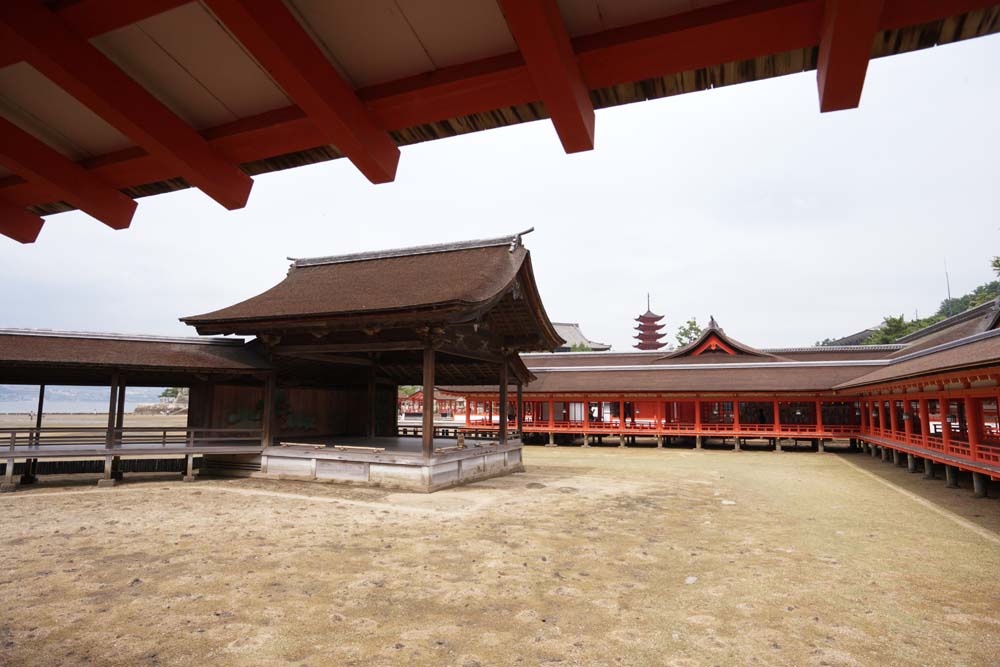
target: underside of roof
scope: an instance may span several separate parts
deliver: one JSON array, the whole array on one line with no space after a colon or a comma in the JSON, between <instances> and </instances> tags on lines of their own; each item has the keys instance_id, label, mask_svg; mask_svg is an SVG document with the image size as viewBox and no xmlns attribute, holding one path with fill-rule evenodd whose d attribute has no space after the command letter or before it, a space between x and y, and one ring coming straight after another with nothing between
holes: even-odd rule
<instances>
[{"instance_id":1,"label":"underside of roof","mask_svg":"<svg viewBox=\"0 0 1000 667\"><path fill-rule=\"evenodd\" d=\"M0 3L0 129L5 149L0 166L0 232L22 242L34 241L43 222L37 216L78 208L116 229L129 226L136 205L130 199L195 186L229 209L245 205L252 183L249 176L347 156L373 184L394 180L401 146L550 117L567 152L593 148L593 110L818 69L822 111L856 107L864 79L855 63L994 33L1000 30L1000 5L984 0L884 0L837 13L826 0L566 0L525 3L491 0L398 1L306 0L243 4L228 0L162 0L133 4L96 0L11 1ZM546 21L548 31L531 30Z\"/></svg>"}]
</instances>

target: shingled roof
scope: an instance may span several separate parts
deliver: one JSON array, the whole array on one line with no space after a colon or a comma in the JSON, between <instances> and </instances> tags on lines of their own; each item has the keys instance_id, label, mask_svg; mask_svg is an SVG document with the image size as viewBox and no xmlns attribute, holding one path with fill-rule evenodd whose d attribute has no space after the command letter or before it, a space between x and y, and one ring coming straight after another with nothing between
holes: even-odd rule
<instances>
[{"instance_id":1,"label":"shingled roof","mask_svg":"<svg viewBox=\"0 0 1000 667\"><path fill-rule=\"evenodd\" d=\"M105 382L111 372L124 372L130 375L130 384L139 384L144 377L156 386L167 375L220 373L228 375L252 374L270 368L270 364L245 341L196 338L177 338L116 334L18 329L1 329L0 334L0 366L7 381L34 381L34 375L44 369L49 382Z\"/></svg>"},{"instance_id":2,"label":"shingled roof","mask_svg":"<svg viewBox=\"0 0 1000 667\"><path fill-rule=\"evenodd\" d=\"M331 327L358 326L386 322L396 323L441 321L451 323L474 321L488 309L504 306L508 326L520 325L528 342L515 347L522 350L552 350L563 342L545 313L533 276L529 252L521 243L520 234L497 238L338 256L295 260L284 280L267 291L239 303L205 314L181 319L203 334L235 333L256 334L277 327L321 322Z\"/></svg>"}]
</instances>

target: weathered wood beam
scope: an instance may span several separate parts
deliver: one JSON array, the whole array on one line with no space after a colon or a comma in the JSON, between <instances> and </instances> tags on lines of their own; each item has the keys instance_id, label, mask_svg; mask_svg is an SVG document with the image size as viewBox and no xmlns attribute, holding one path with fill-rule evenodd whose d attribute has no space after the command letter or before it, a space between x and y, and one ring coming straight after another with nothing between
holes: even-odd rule
<instances>
[{"instance_id":1,"label":"weathered wood beam","mask_svg":"<svg viewBox=\"0 0 1000 667\"><path fill-rule=\"evenodd\" d=\"M32 66L156 158L227 208L236 209L245 206L253 181L236 166L222 159L202 137L72 28L60 16L34 0L8 0L0 3L0 39L9 44Z\"/></svg>"},{"instance_id":2,"label":"weathered wood beam","mask_svg":"<svg viewBox=\"0 0 1000 667\"><path fill-rule=\"evenodd\" d=\"M883 0L825 0L817 66L817 77L821 112L828 112L855 108L859 105L873 43L879 30L879 22L883 9Z\"/></svg>"},{"instance_id":3,"label":"weathered wood beam","mask_svg":"<svg viewBox=\"0 0 1000 667\"><path fill-rule=\"evenodd\" d=\"M272 351L276 354L285 355L291 355L303 353L338 353L422 350L426 345L421 341L399 341L397 342L376 342L361 344L348 343L344 344L317 344L313 345L305 344L279 344L273 347Z\"/></svg>"},{"instance_id":4,"label":"weathered wood beam","mask_svg":"<svg viewBox=\"0 0 1000 667\"><path fill-rule=\"evenodd\" d=\"M394 181L400 154L398 147L385 130L378 126L367 107L360 101L352 87L343 79L282 0L205 0L206 4L313 122L330 143L334 144L374 184Z\"/></svg>"},{"instance_id":5,"label":"weathered wood beam","mask_svg":"<svg viewBox=\"0 0 1000 667\"><path fill-rule=\"evenodd\" d=\"M504 358L502 354L498 352L491 352L484 350L478 350L464 346L446 343L442 343L435 348L439 353L480 361L497 364L498 365L504 363Z\"/></svg>"},{"instance_id":6,"label":"weathered wood beam","mask_svg":"<svg viewBox=\"0 0 1000 667\"><path fill-rule=\"evenodd\" d=\"M594 149L595 112L556 0L499 0L507 22L566 152L571 153Z\"/></svg>"},{"instance_id":7,"label":"weathered wood beam","mask_svg":"<svg viewBox=\"0 0 1000 667\"><path fill-rule=\"evenodd\" d=\"M337 364L363 366L367 367L374 366L374 361L370 359L343 355L325 354L321 352L310 353L304 352L292 352L280 351L274 350L274 354L285 357L300 359L307 359L326 363Z\"/></svg>"},{"instance_id":8,"label":"weathered wood beam","mask_svg":"<svg viewBox=\"0 0 1000 667\"><path fill-rule=\"evenodd\" d=\"M40 140L0 116L0 163L24 178L43 182L58 192L60 197L113 229L124 229L129 226L137 206L135 201L103 182L95 175L61 154Z\"/></svg>"}]
</instances>

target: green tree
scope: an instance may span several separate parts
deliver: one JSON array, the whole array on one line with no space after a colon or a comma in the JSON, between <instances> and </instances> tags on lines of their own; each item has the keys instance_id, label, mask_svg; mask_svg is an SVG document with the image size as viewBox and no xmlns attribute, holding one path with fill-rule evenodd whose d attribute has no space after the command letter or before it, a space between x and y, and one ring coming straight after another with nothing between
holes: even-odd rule
<instances>
[{"instance_id":1,"label":"green tree","mask_svg":"<svg viewBox=\"0 0 1000 667\"><path fill-rule=\"evenodd\" d=\"M179 388L175 387L168 387L163 390L160 395L161 398L176 398L179 394Z\"/></svg>"},{"instance_id":2,"label":"green tree","mask_svg":"<svg viewBox=\"0 0 1000 667\"><path fill-rule=\"evenodd\" d=\"M570 352L586 352L593 351L591 347L584 343L576 343L570 346Z\"/></svg>"},{"instance_id":3,"label":"green tree","mask_svg":"<svg viewBox=\"0 0 1000 667\"><path fill-rule=\"evenodd\" d=\"M995 273L1000 277L1000 256L995 256L992 261L991 265Z\"/></svg>"},{"instance_id":4,"label":"green tree","mask_svg":"<svg viewBox=\"0 0 1000 667\"><path fill-rule=\"evenodd\" d=\"M689 344L697 339L701 335L702 331L701 327L697 323L696 318L692 317L679 327L676 335L676 339L679 346L683 346Z\"/></svg>"},{"instance_id":5,"label":"green tree","mask_svg":"<svg viewBox=\"0 0 1000 667\"><path fill-rule=\"evenodd\" d=\"M421 389L419 386L411 385L400 385L398 388L398 392L399 396L404 397L408 397L414 394Z\"/></svg>"}]
</instances>

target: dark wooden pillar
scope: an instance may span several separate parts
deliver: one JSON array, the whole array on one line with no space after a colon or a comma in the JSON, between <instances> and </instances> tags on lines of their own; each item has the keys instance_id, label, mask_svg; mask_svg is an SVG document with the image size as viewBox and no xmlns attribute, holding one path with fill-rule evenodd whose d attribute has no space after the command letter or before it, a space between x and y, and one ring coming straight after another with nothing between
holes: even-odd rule
<instances>
[{"instance_id":1,"label":"dark wooden pillar","mask_svg":"<svg viewBox=\"0 0 1000 667\"><path fill-rule=\"evenodd\" d=\"M103 478L98 481L99 485L107 485L112 486L116 483L115 458L112 453L117 440L116 432L117 420L116 413L119 403L118 399L120 380L119 373L113 373L109 393L109 401L108 418L105 444L107 452L105 458Z\"/></svg>"},{"instance_id":2,"label":"dark wooden pillar","mask_svg":"<svg viewBox=\"0 0 1000 667\"><path fill-rule=\"evenodd\" d=\"M276 374L273 370L267 376L265 380L261 421L261 443L262 447L270 447L273 442L275 427L275 405L277 390L276 379Z\"/></svg>"},{"instance_id":3,"label":"dark wooden pillar","mask_svg":"<svg viewBox=\"0 0 1000 667\"><path fill-rule=\"evenodd\" d=\"M376 436L376 382L375 367L374 363L369 367L367 381L367 403L368 413L366 435L370 440Z\"/></svg>"},{"instance_id":4,"label":"dark wooden pillar","mask_svg":"<svg viewBox=\"0 0 1000 667\"><path fill-rule=\"evenodd\" d=\"M422 451L424 459L428 460L432 457L434 448L434 412L435 362L435 350L429 345L423 349L423 384L422 435Z\"/></svg>"},{"instance_id":5,"label":"dark wooden pillar","mask_svg":"<svg viewBox=\"0 0 1000 667\"><path fill-rule=\"evenodd\" d=\"M31 438L29 438L29 443L39 448L41 436L40 430L42 426L42 417L44 405L45 384L39 386L37 410L35 421L35 432ZM25 460L25 467L24 472L21 477L21 484L30 484L37 481L36 474L38 458L30 458Z\"/></svg>"},{"instance_id":6,"label":"dark wooden pillar","mask_svg":"<svg viewBox=\"0 0 1000 667\"><path fill-rule=\"evenodd\" d=\"M508 366L506 358L500 367L499 388L500 397L499 414L499 441L501 446L506 445L508 434Z\"/></svg>"},{"instance_id":7,"label":"dark wooden pillar","mask_svg":"<svg viewBox=\"0 0 1000 667\"><path fill-rule=\"evenodd\" d=\"M123 430L125 407L126 386L124 378L119 376L119 381L117 395L117 402L115 416L115 430L114 434L115 446L120 448L123 441ZM121 461L120 456L115 456L112 461L112 476L116 479L121 479L123 475L121 468Z\"/></svg>"},{"instance_id":8,"label":"dark wooden pillar","mask_svg":"<svg viewBox=\"0 0 1000 667\"><path fill-rule=\"evenodd\" d=\"M119 375L116 373L112 375L110 387L108 417L106 439L106 448L109 449L113 448L115 440L114 430L116 425L116 410L118 402L117 398L118 394Z\"/></svg>"},{"instance_id":9,"label":"dark wooden pillar","mask_svg":"<svg viewBox=\"0 0 1000 667\"><path fill-rule=\"evenodd\" d=\"M517 415L517 427L519 435L523 438L524 420L523 384L518 378L517 385L516 401Z\"/></svg>"}]
</instances>

